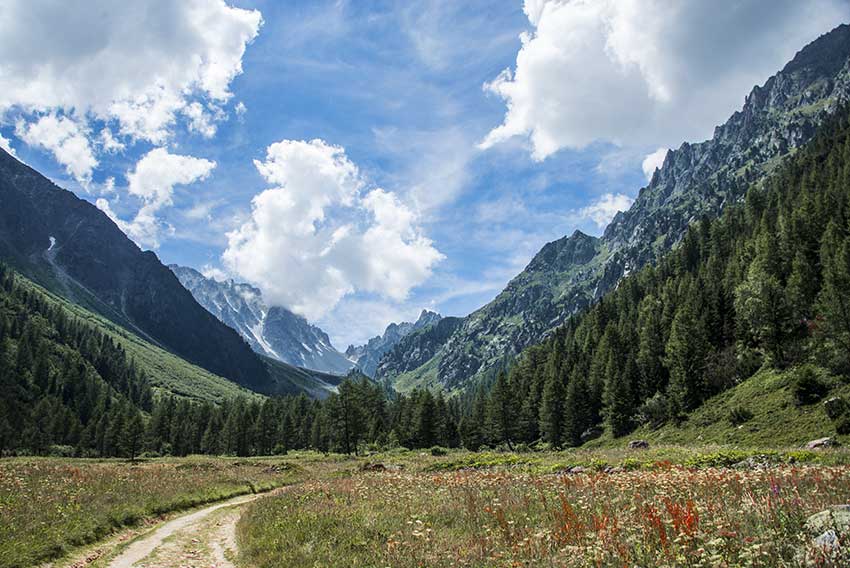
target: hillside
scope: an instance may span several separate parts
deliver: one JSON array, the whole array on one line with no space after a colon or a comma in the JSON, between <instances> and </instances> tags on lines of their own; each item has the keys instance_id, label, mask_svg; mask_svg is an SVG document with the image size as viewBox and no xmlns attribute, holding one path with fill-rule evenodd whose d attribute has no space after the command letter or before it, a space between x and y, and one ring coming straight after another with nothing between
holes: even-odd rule
<instances>
[{"instance_id":1,"label":"hillside","mask_svg":"<svg viewBox=\"0 0 850 568\"><path fill-rule=\"evenodd\" d=\"M804 48L782 70L747 96L744 107L716 130L712 139L696 144L685 143L668 153L664 163L627 212L618 214L599 239L579 232L546 245L494 301L469 315L434 357L415 371L408 371L404 376L418 375L419 384L437 385L448 390L463 389L500 367L506 357L511 357L544 338L561 324L615 288L623 277L655 262L678 243L694 219L716 217L725 207L740 200L747 188L773 171L788 156L810 140L824 122L850 97L850 26L842 25Z\"/></svg>"},{"instance_id":2,"label":"hillside","mask_svg":"<svg viewBox=\"0 0 850 568\"><path fill-rule=\"evenodd\" d=\"M202 306L224 323L239 333L255 352L291 365L326 373L344 374L355 365L333 347L327 334L317 326L311 324L303 317L281 307L270 307L265 304L260 290L248 284L231 280L219 281L206 277L192 268L175 265L169 265L182 284Z\"/></svg>"},{"instance_id":3,"label":"hillside","mask_svg":"<svg viewBox=\"0 0 850 568\"><path fill-rule=\"evenodd\" d=\"M640 426L639 432L658 440L690 442L707 441L763 445L801 444L812 438L850 433L850 408L847 398L850 381L850 190L850 112L845 108L806 146L763 182L751 185L744 202L728 207L718 220L706 219L691 226L679 247L660 262L623 279L619 287L584 312L570 319L542 344L528 349L508 374L500 374L489 394L476 397L461 434L469 443L545 440L554 446L579 446L606 431L609 437L625 436Z\"/></svg>"},{"instance_id":4,"label":"hillside","mask_svg":"<svg viewBox=\"0 0 850 568\"><path fill-rule=\"evenodd\" d=\"M707 400L680 424L668 424L656 429L646 425L634 431L630 436L648 440L653 443L689 446L700 446L713 444L751 448L800 447L808 441L829 436L846 445L850 440L850 431L837 432L835 423L827 413L827 401L836 398L850 401L850 384L845 380L833 380L829 394L819 401L806 405L798 405L794 395L795 373L766 369L741 383ZM622 441L616 439L613 444L622 446ZM611 440L607 435L603 442Z\"/></svg>"},{"instance_id":5,"label":"hillside","mask_svg":"<svg viewBox=\"0 0 850 568\"><path fill-rule=\"evenodd\" d=\"M237 333L220 322L198 304L153 252L140 250L107 216L93 205L56 186L46 178L0 149L0 258L43 287L109 319L146 339L211 372L258 391L264 390L269 379L265 366Z\"/></svg>"},{"instance_id":6,"label":"hillside","mask_svg":"<svg viewBox=\"0 0 850 568\"><path fill-rule=\"evenodd\" d=\"M383 357L395 347L404 337L413 332L424 328L440 320L441 316L437 313L426 310L422 310L418 319L414 322L392 323L388 325L383 334L372 338L365 345L357 346L350 345L345 353L348 358L355 363L358 369L368 376L374 377Z\"/></svg>"}]
</instances>

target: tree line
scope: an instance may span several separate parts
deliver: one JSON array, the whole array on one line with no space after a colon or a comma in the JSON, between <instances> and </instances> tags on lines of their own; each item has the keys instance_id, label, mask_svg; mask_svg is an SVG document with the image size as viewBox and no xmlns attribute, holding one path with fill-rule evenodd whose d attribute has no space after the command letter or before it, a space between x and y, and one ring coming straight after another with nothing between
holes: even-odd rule
<instances>
[{"instance_id":1,"label":"tree line","mask_svg":"<svg viewBox=\"0 0 850 568\"><path fill-rule=\"evenodd\" d=\"M739 383L765 366L781 369L812 362L820 373L850 376L850 121L843 111L818 136L762 183L751 186L743 199L726 207L719 220L703 219L691 225L677 248L658 263L623 279L616 290L568 321L541 344L527 349L513 364L462 397L447 397L422 389L403 396L362 376L350 376L326 400L311 400L302 395L258 400L240 398L216 405L154 394L147 379L119 344L1 265L0 271L0 453L61 451L86 456L186 455L190 453L260 455L299 449L353 453L368 447L507 446L544 442L553 447L578 445L605 427L616 437L627 434L638 425L680 420L710 397Z\"/></svg>"}]
</instances>

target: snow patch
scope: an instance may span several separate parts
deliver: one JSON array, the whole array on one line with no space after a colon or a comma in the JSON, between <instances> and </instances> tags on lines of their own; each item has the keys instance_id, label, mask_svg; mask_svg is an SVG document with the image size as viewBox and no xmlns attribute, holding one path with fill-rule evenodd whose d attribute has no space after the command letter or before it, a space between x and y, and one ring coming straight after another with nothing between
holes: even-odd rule
<instances>
[{"instance_id":1,"label":"snow patch","mask_svg":"<svg viewBox=\"0 0 850 568\"><path fill-rule=\"evenodd\" d=\"M49 240L50 244L47 250L48 252L52 250L54 247L56 243L56 241L55 237L51 236L50 235Z\"/></svg>"},{"instance_id":2,"label":"snow patch","mask_svg":"<svg viewBox=\"0 0 850 568\"><path fill-rule=\"evenodd\" d=\"M268 353L280 360L281 358L266 340L264 337L264 326L263 322L258 322L257 324L250 328L251 333L259 345Z\"/></svg>"}]
</instances>

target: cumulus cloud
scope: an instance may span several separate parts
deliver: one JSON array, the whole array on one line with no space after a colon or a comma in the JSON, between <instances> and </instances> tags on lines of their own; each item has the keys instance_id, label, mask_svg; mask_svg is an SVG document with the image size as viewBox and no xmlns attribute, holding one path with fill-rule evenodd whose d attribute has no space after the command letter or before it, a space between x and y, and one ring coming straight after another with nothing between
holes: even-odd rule
<instances>
[{"instance_id":1,"label":"cumulus cloud","mask_svg":"<svg viewBox=\"0 0 850 568\"><path fill-rule=\"evenodd\" d=\"M321 318L345 296L356 291L371 292L396 301L404 300L411 289L430 276L433 266L443 258L419 227L417 214L391 193L379 188L369 188L358 169L347 157L343 148L319 140L305 141L283 140L268 147L265 160L255 160L255 167L272 187L253 197L251 218L228 235L228 246L221 258L228 270L259 286L270 303L285 306L314 320Z\"/></svg>"},{"instance_id":2,"label":"cumulus cloud","mask_svg":"<svg viewBox=\"0 0 850 568\"><path fill-rule=\"evenodd\" d=\"M6 138L0 133L0 147L12 156L17 158L17 153L11 145L10 140Z\"/></svg>"},{"instance_id":3,"label":"cumulus cloud","mask_svg":"<svg viewBox=\"0 0 850 568\"><path fill-rule=\"evenodd\" d=\"M72 119L67 117L54 114L49 114L40 117L34 122L27 124L20 120L16 125L16 135L30 146L42 148L51 152L57 161L64 166L68 174L73 176L84 187L90 186L93 170L98 164L83 128Z\"/></svg>"},{"instance_id":4,"label":"cumulus cloud","mask_svg":"<svg viewBox=\"0 0 850 568\"><path fill-rule=\"evenodd\" d=\"M778 0L768 3L758 0L735 0L718 9L715 3L691 0L672 3L662 0L526 0L523 8L533 29L521 36L522 43L514 69L506 69L484 88L504 100L507 107L504 122L485 137L480 146L485 149L514 136L526 136L531 140L533 158L540 161L562 148L582 148L595 141L637 145L673 146L686 139L705 138L740 105L749 89L780 68L801 46L842 22L846 15L845 0Z\"/></svg>"},{"instance_id":5,"label":"cumulus cloud","mask_svg":"<svg viewBox=\"0 0 850 568\"><path fill-rule=\"evenodd\" d=\"M158 247L161 232L163 225L157 215L161 208L171 205L175 185L188 185L207 178L216 166L214 161L184 155L170 154L166 148L156 148L144 155L137 163L134 169L127 173L128 193L138 198L143 204L130 222L120 220L105 199L98 199L96 203L126 234L141 246Z\"/></svg>"},{"instance_id":6,"label":"cumulus cloud","mask_svg":"<svg viewBox=\"0 0 850 568\"><path fill-rule=\"evenodd\" d=\"M647 181L651 180L656 170L661 168L670 149L662 147L646 156L642 163L642 169L647 180Z\"/></svg>"},{"instance_id":7,"label":"cumulus cloud","mask_svg":"<svg viewBox=\"0 0 850 568\"><path fill-rule=\"evenodd\" d=\"M618 212L628 210L633 201L629 196L622 194L618 194L606 193L599 199L588 206L583 208L579 212L579 217L592 220L600 229L605 228L611 221Z\"/></svg>"},{"instance_id":8,"label":"cumulus cloud","mask_svg":"<svg viewBox=\"0 0 850 568\"><path fill-rule=\"evenodd\" d=\"M80 121L92 118L108 121L115 120L122 135L161 144L167 139L180 113L187 113L190 126L205 135L213 128L206 122L216 117L199 111L193 104L199 97L221 105L230 99L229 83L242 71L242 58L248 43L256 37L262 21L260 12L230 7L222 0L189 0L182 2L155 0L128 3L100 0L82 3L35 0L8 0L0 16L0 114L14 108L23 112L72 111Z\"/></svg>"}]
</instances>

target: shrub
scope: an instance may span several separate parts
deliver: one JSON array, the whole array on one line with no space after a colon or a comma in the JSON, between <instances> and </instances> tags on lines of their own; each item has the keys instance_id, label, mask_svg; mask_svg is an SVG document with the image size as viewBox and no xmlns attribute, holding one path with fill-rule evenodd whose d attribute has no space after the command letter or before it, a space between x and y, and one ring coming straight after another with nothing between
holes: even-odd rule
<instances>
[{"instance_id":1,"label":"shrub","mask_svg":"<svg viewBox=\"0 0 850 568\"><path fill-rule=\"evenodd\" d=\"M432 456L443 456L448 454L448 450L445 448L438 446L434 446L430 448L430 452Z\"/></svg>"},{"instance_id":2,"label":"shrub","mask_svg":"<svg viewBox=\"0 0 850 568\"><path fill-rule=\"evenodd\" d=\"M666 397L662 393L657 393L645 401L638 409L638 421L643 424L647 424L654 428L660 427L669 418L669 403Z\"/></svg>"},{"instance_id":3,"label":"shrub","mask_svg":"<svg viewBox=\"0 0 850 568\"><path fill-rule=\"evenodd\" d=\"M825 412L830 419L835 420L837 419L847 412L848 406L845 400L840 397L833 397L823 403Z\"/></svg>"},{"instance_id":4,"label":"shrub","mask_svg":"<svg viewBox=\"0 0 850 568\"><path fill-rule=\"evenodd\" d=\"M800 406L813 404L821 400L829 391L829 386L821 376L821 373L814 367L807 365L795 370L792 376L792 389L796 404Z\"/></svg>"},{"instance_id":5,"label":"shrub","mask_svg":"<svg viewBox=\"0 0 850 568\"><path fill-rule=\"evenodd\" d=\"M729 420L732 426L737 426L745 423L752 419L754 415L750 410L742 406L733 407L730 411Z\"/></svg>"},{"instance_id":6,"label":"shrub","mask_svg":"<svg viewBox=\"0 0 850 568\"><path fill-rule=\"evenodd\" d=\"M837 418L834 422L837 433L841 435L846 435L850 434L850 412L846 412Z\"/></svg>"}]
</instances>

